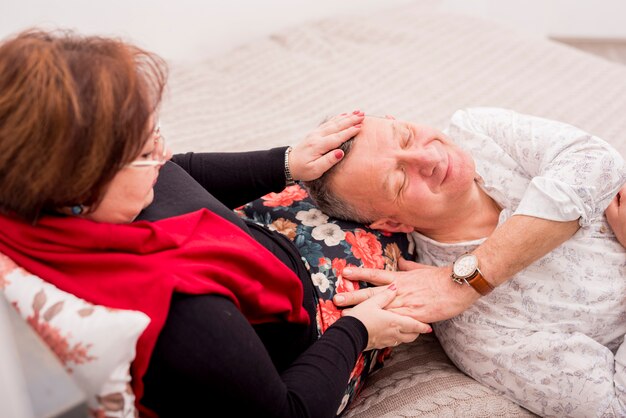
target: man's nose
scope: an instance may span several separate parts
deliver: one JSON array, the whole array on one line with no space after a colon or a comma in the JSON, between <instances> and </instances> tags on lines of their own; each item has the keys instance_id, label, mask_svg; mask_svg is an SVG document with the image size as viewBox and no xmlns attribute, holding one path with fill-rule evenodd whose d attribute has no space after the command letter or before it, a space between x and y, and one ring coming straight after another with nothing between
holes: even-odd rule
<instances>
[{"instance_id":1,"label":"man's nose","mask_svg":"<svg viewBox=\"0 0 626 418\"><path fill-rule=\"evenodd\" d=\"M408 151L405 157L407 164L417 170L418 170L419 174L425 177L428 177L432 175L435 169L441 163L441 157L434 147L422 147Z\"/></svg>"}]
</instances>

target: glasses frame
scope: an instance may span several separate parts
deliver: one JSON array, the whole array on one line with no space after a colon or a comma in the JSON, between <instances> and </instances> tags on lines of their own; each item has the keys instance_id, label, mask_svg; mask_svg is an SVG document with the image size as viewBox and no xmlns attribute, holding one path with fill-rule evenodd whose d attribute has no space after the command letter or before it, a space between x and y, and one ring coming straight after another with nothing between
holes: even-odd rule
<instances>
[{"instance_id":1,"label":"glasses frame","mask_svg":"<svg viewBox=\"0 0 626 418\"><path fill-rule=\"evenodd\" d=\"M161 129L160 124L157 124L157 127L153 129L152 135L154 136L155 146L155 150L152 155L150 160L135 160L127 164L127 167L136 168L155 167L159 167L165 164L168 160L167 156L168 152L164 137L161 133ZM161 151L160 155L157 153L160 147Z\"/></svg>"}]
</instances>

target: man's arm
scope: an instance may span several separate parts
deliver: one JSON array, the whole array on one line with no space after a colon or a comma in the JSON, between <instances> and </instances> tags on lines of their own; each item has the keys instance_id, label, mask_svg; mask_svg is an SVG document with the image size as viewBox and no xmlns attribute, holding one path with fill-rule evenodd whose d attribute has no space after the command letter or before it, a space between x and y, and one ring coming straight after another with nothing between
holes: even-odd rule
<instances>
[{"instance_id":1,"label":"man's arm","mask_svg":"<svg viewBox=\"0 0 626 418\"><path fill-rule=\"evenodd\" d=\"M502 284L515 274L528 266L548 253L573 236L579 228L578 220L562 222L549 220L523 215L515 215L508 220L495 230L489 238L473 252L478 257L484 277L495 286Z\"/></svg>"},{"instance_id":2,"label":"man's arm","mask_svg":"<svg viewBox=\"0 0 626 418\"><path fill-rule=\"evenodd\" d=\"M348 279L366 281L375 285L385 285L394 282L397 287L397 297L386 307L396 312L410 316L420 321L429 323L449 319L464 311L481 297L472 287L455 283L450 276L452 266L434 267L403 260L399 266L404 271L394 272L363 268L343 270L343 276ZM570 238L579 228L578 221L559 222L521 215L512 217L495 230L493 234L473 252L478 256L484 277L495 286L503 284L515 274L551 251ZM335 295L334 301L337 306L356 305L384 288L367 288L352 292Z\"/></svg>"}]
</instances>

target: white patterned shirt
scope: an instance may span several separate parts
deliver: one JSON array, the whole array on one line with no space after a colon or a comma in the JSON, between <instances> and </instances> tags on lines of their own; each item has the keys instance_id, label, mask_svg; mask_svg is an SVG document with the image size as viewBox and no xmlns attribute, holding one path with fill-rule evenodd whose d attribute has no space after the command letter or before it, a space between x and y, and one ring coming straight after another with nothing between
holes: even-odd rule
<instances>
[{"instance_id":1,"label":"white patterned shirt","mask_svg":"<svg viewBox=\"0 0 626 418\"><path fill-rule=\"evenodd\" d=\"M461 370L541 416L576 417L626 416L626 346L623 342L626 331L626 252L616 239L604 216L604 211L626 179L624 159L606 142L570 125L497 108L472 108L455 112L447 132L449 137L474 157L479 185L504 209L500 212L499 226L513 215L525 215L557 221L579 220L581 228L573 237L516 275L456 317L433 324L436 334L449 357ZM485 240L449 244L437 242L418 233L413 233L419 262L439 266L450 265L458 255L472 250Z\"/></svg>"}]
</instances>

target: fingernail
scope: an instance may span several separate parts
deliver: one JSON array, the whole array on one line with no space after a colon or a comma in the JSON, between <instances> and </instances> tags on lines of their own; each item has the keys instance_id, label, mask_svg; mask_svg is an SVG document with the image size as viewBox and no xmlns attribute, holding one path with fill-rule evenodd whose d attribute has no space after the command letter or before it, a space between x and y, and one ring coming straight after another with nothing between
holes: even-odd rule
<instances>
[{"instance_id":1,"label":"fingernail","mask_svg":"<svg viewBox=\"0 0 626 418\"><path fill-rule=\"evenodd\" d=\"M345 153L341 150L335 150L334 155L337 160L339 160L343 158L344 154Z\"/></svg>"},{"instance_id":2,"label":"fingernail","mask_svg":"<svg viewBox=\"0 0 626 418\"><path fill-rule=\"evenodd\" d=\"M353 272L353 270L349 268L345 268L342 273L344 276L348 276L352 274Z\"/></svg>"},{"instance_id":3,"label":"fingernail","mask_svg":"<svg viewBox=\"0 0 626 418\"><path fill-rule=\"evenodd\" d=\"M340 304L345 302L345 297L340 295L336 295L334 298L335 302Z\"/></svg>"},{"instance_id":4,"label":"fingernail","mask_svg":"<svg viewBox=\"0 0 626 418\"><path fill-rule=\"evenodd\" d=\"M428 327L428 331L427 329L426 333L431 333L433 331L431 327Z\"/></svg>"},{"instance_id":5,"label":"fingernail","mask_svg":"<svg viewBox=\"0 0 626 418\"><path fill-rule=\"evenodd\" d=\"M361 113L361 111L359 110L355 110L354 109L353 114L357 115Z\"/></svg>"},{"instance_id":6,"label":"fingernail","mask_svg":"<svg viewBox=\"0 0 626 418\"><path fill-rule=\"evenodd\" d=\"M396 288L397 288L395 283L393 283L387 287L389 288L387 289L394 291L392 290L396 290Z\"/></svg>"},{"instance_id":7,"label":"fingernail","mask_svg":"<svg viewBox=\"0 0 626 418\"><path fill-rule=\"evenodd\" d=\"M353 126L356 128L361 128L362 124L357 124Z\"/></svg>"}]
</instances>

